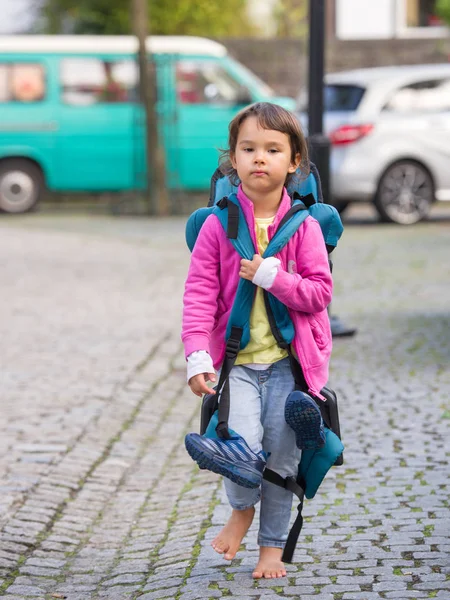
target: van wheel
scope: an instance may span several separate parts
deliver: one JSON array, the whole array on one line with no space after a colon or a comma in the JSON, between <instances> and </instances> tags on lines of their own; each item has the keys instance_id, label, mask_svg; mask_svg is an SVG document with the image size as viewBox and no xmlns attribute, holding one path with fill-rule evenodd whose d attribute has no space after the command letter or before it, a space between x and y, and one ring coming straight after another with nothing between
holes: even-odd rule
<instances>
[{"instance_id":1,"label":"van wheel","mask_svg":"<svg viewBox=\"0 0 450 600\"><path fill-rule=\"evenodd\" d=\"M432 178L426 169L418 163L408 160L404 160L391 165L385 172L380 181L374 203L382 221L396 223L402 225L411 225L427 217L434 201L434 188Z\"/></svg>"},{"instance_id":2,"label":"van wheel","mask_svg":"<svg viewBox=\"0 0 450 600\"><path fill-rule=\"evenodd\" d=\"M0 162L0 211L10 213L23 213L31 210L36 206L40 199L44 186L44 177L42 172L38 166L31 162L23 159L10 159Z\"/></svg>"}]
</instances>

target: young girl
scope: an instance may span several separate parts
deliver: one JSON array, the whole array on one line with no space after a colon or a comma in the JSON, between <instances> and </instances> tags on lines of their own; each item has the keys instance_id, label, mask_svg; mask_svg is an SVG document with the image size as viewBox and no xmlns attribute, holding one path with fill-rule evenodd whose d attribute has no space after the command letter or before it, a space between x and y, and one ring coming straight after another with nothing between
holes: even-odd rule
<instances>
[{"instance_id":1,"label":"young girl","mask_svg":"<svg viewBox=\"0 0 450 600\"><path fill-rule=\"evenodd\" d=\"M295 432L285 421L285 400L295 387L287 352L279 347L272 335L264 303L263 290L267 290L287 306L295 329L292 351L299 360L310 393L318 397L328 378L328 364L331 351L331 333L326 309L332 298L332 282L325 243L318 222L309 216L277 256L265 259L261 256L292 202L284 187L298 168L306 175L310 169L306 142L295 116L279 106L268 103L256 103L242 110L231 122L229 128L229 148L222 169L239 185L237 196L254 241L255 253L252 260L241 259L216 216L210 215L203 224L194 248L185 288L182 337L188 364L188 384L196 396L212 392L206 383L216 381L215 368L219 370L224 358L226 328L240 277L255 283L256 292L250 320L250 342L239 354L229 377L230 393L229 427L243 438L253 453L255 464L268 458L266 465L284 477L296 476L301 453ZM286 571L281 559L288 532L293 493L266 481L254 488L244 487L228 479L224 479L227 496L233 510L228 522L211 544L227 560L233 559L253 520L256 504L261 500L258 542L260 549L259 560L253 572L253 578L285 577Z\"/></svg>"}]
</instances>

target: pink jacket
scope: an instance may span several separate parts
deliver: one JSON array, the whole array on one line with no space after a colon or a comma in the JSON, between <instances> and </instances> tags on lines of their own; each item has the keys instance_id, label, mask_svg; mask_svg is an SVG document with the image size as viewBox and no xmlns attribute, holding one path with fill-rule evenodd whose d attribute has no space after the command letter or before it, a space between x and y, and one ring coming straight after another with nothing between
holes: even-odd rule
<instances>
[{"instance_id":1,"label":"pink jacket","mask_svg":"<svg viewBox=\"0 0 450 600\"><path fill-rule=\"evenodd\" d=\"M318 396L328 379L329 360L332 346L330 324L326 308L332 299L332 281L325 244L319 223L309 215L283 249L276 256L281 262L273 284L269 291L287 306L295 329L293 346L302 367L310 392ZM226 236L224 229L216 216L211 214L204 223L196 241L185 286L182 334L186 358L194 351L205 350L211 355L215 369L219 368L224 358L226 328L239 281L240 257ZM253 204L239 188L238 197L252 236L256 254L257 250ZM291 206L290 198L285 190L273 223L268 230L269 240L273 235L279 223Z\"/></svg>"}]
</instances>

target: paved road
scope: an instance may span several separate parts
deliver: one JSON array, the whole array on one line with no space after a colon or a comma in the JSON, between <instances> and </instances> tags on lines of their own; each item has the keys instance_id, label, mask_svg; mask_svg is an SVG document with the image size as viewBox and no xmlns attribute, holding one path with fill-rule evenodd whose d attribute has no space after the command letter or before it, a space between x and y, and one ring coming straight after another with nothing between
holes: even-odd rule
<instances>
[{"instance_id":1,"label":"paved road","mask_svg":"<svg viewBox=\"0 0 450 600\"><path fill-rule=\"evenodd\" d=\"M333 469L315 499L307 502L303 534L287 579L252 582L251 571L257 557L256 521L237 559L227 564L208 544L229 514L218 477L198 470L183 449L183 435L198 426L198 401L186 390L179 332L182 286L188 260L181 218L156 220L47 213L0 219L1 282L0 309L1 364L0 477L0 596L9 599L169 599L183 600L234 597L240 600L289 598L335 600L450 598L449 439L450 413L450 275L449 260L450 220L445 218L411 228L375 225L365 214L353 211L335 262L336 295L333 310L360 330L354 340L336 340L330 382L339 393L345 450L345 466Z\"/></svg>"}]
</instances>

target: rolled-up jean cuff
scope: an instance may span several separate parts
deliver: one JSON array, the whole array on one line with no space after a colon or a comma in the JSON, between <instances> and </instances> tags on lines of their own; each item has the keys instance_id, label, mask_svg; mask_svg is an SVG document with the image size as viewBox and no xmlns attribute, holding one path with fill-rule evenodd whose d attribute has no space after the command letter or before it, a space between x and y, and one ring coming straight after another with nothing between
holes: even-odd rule
<instances>
[{"instance_id":1,"label":"rolled-up jean cuff","mask_svg":"<svg viewBox=\"0 0 450 600\"><path fill-rule=\"evenodd\" d=\"M268 540L262 539L258 536L257 544L261 547L272 547L277 548L284 549L286 542L277 540L278 541L272 540Z\"/></svg>"},{"instance_id":2,"label":"rolled-up jean cuff","mask_svg":"<svg viewBox=\"0 0 450 600\"><path fill-rule=\"evenodd\" d=\"M260 493L255 500L251 503L247 505L241 504L235 504L237 503L230 502L231 507L235 510L246 510L253 507L259 502L261 497Z\"/></svg>"}]
</instances>

